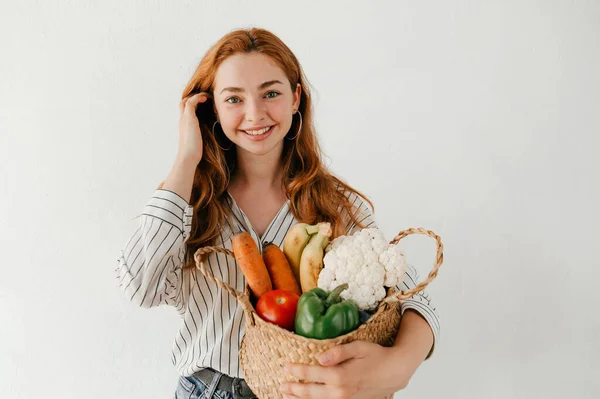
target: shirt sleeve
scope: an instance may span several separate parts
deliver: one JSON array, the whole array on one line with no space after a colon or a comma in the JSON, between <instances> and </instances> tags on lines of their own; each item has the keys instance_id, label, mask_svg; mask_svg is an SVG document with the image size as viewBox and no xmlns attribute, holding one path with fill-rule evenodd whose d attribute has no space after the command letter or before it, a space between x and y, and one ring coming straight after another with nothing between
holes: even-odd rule
<instances>
[{"instance_id":1,"label":"shirt sleeve","mask_svg":"<svg viewBox=\"0 0 600 399\"><path fill-rule=\"evenodd\" d=\"M426 290L424 290L401 302L401 313L403 314L407 309L412 309L419 313L428 323L432 331L434 338L434 343L430 352L427 357L428 358L432 355L434 346L438 342L440 331L440 323L438 311L433 304L430 296ZM356 194L353 193L349 195L350 200L353 204L358 221L367 228L377 228L377 226L372 210L365 201ZM402 285L394 288L399 291L413 289L420 281L417 270L412 265L407 265ZM361 229L356 223L349 222L346 235L351 235Z\"/></svg>"},{"instance_id":2,"label":"shirt sleeve","mask_svg":"<svg viewBox=\"0 0 600 399\"><path fill-rule=\"evenodd\" d=\"M185 297L183 293L183 269L185 254L185 244L190 234L193 209L182 197L169 190L158 189L145 206L136 230L130 238L124 250L121 250L116 271L119 285L128 299L139 306L147 308L165 304L175 306L180 310L185 304Z\"/></svg>"},{"instance_id":3,"label":"shirt sleeve","mask_svg":"<svg viewBox=\"0 0 600 399\"><path fill-rule=\"evenodd\" d=\"M401 302L401 313L403 314L407 309L412 309L418 312L428 323L432 331L434 339L434 343L426 359L428 359L432 354L435 346L438 341L440 332L440 324L439 315L431 300L430 296L426 290L424 290L415 294L411 297L402 301ZM407 264L404 280L401 287L399 286L395 287L397 291L413 289L420 282L417 270L409 264Z\"/></svg>"}]
</instances>

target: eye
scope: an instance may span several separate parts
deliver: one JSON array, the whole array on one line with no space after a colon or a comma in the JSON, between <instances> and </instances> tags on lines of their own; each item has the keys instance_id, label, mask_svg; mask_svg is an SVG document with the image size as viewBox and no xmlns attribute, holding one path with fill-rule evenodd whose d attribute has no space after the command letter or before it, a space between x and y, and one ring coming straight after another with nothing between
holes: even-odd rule
<instances>
[{"instance_id":1,"label":"eye","mask_svg":"<svg viewBox=\"0 0 600 399\"><path fill-rule=\"evenodd\" d=\"M225 100L225 101L231 104L236 104L241 100L237 97L230 97ZM235 100L236 101L231 101L231 100Z\"/></svg>"},{"instance_id":2,"label":"eye","mask_svg":"<svg viewBox=\"0 0 600 399\"><path fill-rule=\"evenodd\" d=\"M275 91L269 91L266 95L267 98L272 99L277 97L280 93Z\"/></svg>"}]
</instances>

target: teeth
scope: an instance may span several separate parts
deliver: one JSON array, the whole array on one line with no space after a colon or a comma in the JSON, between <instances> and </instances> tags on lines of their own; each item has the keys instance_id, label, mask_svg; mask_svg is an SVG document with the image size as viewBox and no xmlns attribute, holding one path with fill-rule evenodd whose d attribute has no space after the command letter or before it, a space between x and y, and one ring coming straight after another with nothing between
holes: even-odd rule
<instances>
[{"instance_id":1,"label":"teeth","mask_svg":"<svg viewBox=\"0 0 600 399\"><path fill-rule=\"evenodd\" d=\"M258 130L248 130L244 131L248 134L253 135L260 135L265 133L271 128L269 127Z\"/></svg>"}]
</instances>

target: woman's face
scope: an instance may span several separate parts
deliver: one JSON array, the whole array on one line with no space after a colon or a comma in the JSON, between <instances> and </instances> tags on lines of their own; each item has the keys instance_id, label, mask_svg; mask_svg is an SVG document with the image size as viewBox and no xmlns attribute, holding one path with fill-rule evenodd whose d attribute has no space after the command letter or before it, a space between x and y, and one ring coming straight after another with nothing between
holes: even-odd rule
<instances>
[{"instance_id":1,"label":"woman's face","mask_svg":"<svg viewBox=\"0 0 600 399\"><path fill-rule=\"evenodd\" d=\"M256 155L262 155L282 146L284 137L288 133L292 123L293 113L299 107L301 88L298 83L295 91L291 90L290 84L285 74L269 57L257 52L237 54L229 57L217 68L213 95L218 119L226 136L241 149Z\"/></svg>"}]
</instances>

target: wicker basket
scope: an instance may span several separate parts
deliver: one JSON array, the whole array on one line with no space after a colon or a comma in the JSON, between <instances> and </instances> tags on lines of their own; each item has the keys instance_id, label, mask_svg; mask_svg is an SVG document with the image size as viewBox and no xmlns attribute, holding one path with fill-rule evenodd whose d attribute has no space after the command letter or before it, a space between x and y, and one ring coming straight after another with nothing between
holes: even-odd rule
<instances>
[{"instance_id":1,"label":"wicker basket","mask_svg":"<svg viewBox=\"0 0 600 399\"><path fill-rule=\"evenodd\" d=\"M436 277L443 260L443 247L440 237L431 231L420 228L414 228L400 232L389 244L396 244L403 238L412 234L423 234L435 239L437 247L436 263L427 278L413 289L396 293L393 289L389 289L386 298L380 302L376 312L366 323L360 325L356 330L339 337L323 340L306 338L263 320L256 312L251 302L248 285L242 294L227 284L215 278L205 267L202 261L203 255L213 252L224 253L233 257L233 251L216 247L207 247L199 249L194 256L196 266L205 277L217 284L234 296L244 309L246 330L240 346L240 362L247 384L259 398L267 399L282 398L279 387L283 381L299 381L283 370L287 362L314 365L318 365L317 356L334 346L358 340L365 340L385 346L392 346L399 329L401 317L400 310L400 301L408 298L421 291Z\"/></svg>"}]
</instances>

